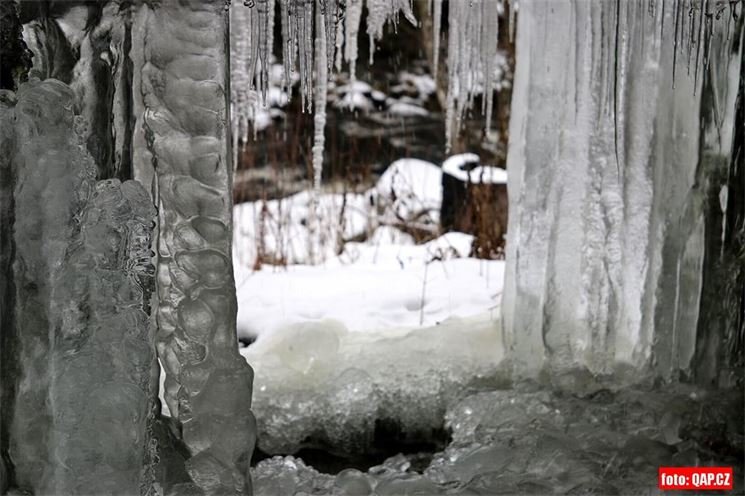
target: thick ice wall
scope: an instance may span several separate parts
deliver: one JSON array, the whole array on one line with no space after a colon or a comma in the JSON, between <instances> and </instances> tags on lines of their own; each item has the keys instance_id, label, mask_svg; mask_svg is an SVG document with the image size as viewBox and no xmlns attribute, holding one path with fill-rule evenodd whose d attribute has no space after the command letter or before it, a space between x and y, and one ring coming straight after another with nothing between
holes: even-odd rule
<instances>
[{"instance_id":1,"label":"thick ice wall","mask_svg":"<svg viewBox=\"0 0 745 496\"><path fill-rule=\"evenodd\" d=\"M255 437L255 423L250 410L252 371L238 353L236 330L236 301L231 259L231 198L230 135L228 103L227 13L222 2L194 1L143 5L133 22L134 110L136 118L134 141L134 176L145 184L152 184L154 197L159 209L157 247L157 343L159 359L165 371L165 398L171 413L181 424L182 439L189 454L185 467L193 482L173 490L227 494L244 493L249 489L248 468Z\"/></svg>"},{"instance_id":2,"label":"thick ice wall","mask_svg":"<svg viewBox=\"0 0 745 496\"><path fill-rule=\"evenodd\" d=\"M654 361L657 373L668 378L677 370L690 370L694 351L701 285L704 238L702 198L698 188L702 80L708 72L728 71L728 63L704 66L704 37L691 39L690 34L703 32L702 15L691 15L678 3L668 2L650 10L636 2L589 2L563 0L521 2L517 39L517 61L508 158L510 205L506 282L503 306L505 337L518 371L532 375L545 367L587 367L593 372L608 373L629 364L640 373ZM733 38L711 37L712 43L732 43ZM711 29L726 29L726 20Z\"/></svg>"},{"instance_id":3,"label":"thick ice wall","mask_svg":"<svg viewBox=\"0 0 745 496\"><path fill-rule=\"evenodd\" d=\"M0 119L15 125L3 128L4 141L11 135L10 161L3 164L14 185L13 200L15 215L13 230L14 257L12 276L15 287L14 326L3 326L3 360L15 357L14 364L3 363L3 429L7 430L8 480L17 488L39 494L82 493L137 494L142 483L148 419L153 406L151 390L154 350L148 335L148 317L143 308L152 284L152 268L149 258L150 231L155 212L144 189L137 182L95 181L95 166L80 136L74 131L73 92L62 82L50 80L21 85L14 105L2 105Z\"/></svg>"}]
</instances>

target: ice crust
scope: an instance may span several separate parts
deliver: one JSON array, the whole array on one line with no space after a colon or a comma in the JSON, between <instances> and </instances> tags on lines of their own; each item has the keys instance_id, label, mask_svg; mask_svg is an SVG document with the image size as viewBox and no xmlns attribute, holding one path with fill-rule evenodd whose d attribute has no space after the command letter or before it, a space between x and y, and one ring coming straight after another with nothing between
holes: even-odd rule
<instances>
[{"instance_id":1,"label":"ice crust","mask_svg":"<svg viewBox=\"0 0 745 496\"><path fill-rule=\"evenodd\" d=\"M320 473L294 456L278 456L261 461L253 470L256 495L286 494L369 495L435 494L468 495L521 494L657 494L657 472L659 466L708 465L734 465L736 490L742 483L741 451L743 438L742 391L707 392L691 387L678 387L665 390L604 384L576 371L556 380L551 390L529 383L513 388L472 393L447 406L446 424L452 433L452 442L444 451L436 453L426 468L417 472L413 467L414 456L399 454L366 471L350 468L335 474ZM707 446L716 437L719 448L715 454Z\"/></svg>"},{"instance_id":2,"label":"ice crust","mask_svg":"<svg viewBox=\"0 0 745 496\"><path fill-rule=\"evenodd\" d=\"M472 385L498 376L502 354L498 317L488 313L468 318L451 318L435 326L416 329L386 329L370 332L350 332L340 323L332 320L298 323L273 332L241 352L255 369L254 410L257 414L259 447L266 453L291 453L304 446L331 446L345 453L362 453L372 448L377 422L388 421L395 423L403 432L426 437L441 425L446 406L462 395ZM412 350L416 350L416 359L412 362Z\"/></svg>"}]
</instances>

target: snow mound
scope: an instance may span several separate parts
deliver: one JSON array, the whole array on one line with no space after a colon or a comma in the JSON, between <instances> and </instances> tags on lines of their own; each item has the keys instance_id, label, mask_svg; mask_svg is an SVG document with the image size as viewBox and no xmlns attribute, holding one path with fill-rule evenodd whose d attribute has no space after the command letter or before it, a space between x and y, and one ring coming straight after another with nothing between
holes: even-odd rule
<instances>
[{"instance_id":1,"label":"snow mound","mask_svg":"<svg viewBox=\"0 0 745 496\"><path fill-rule=\"evenodd\" d=\"M414 221L418 220L435 224L439 221L439 213L442 200L442 170L437 166L429 162L412 158L398 159L389 166L379 179L373 192L378 203L378 209L387 214L388 220Z\"/></svg>"}]
</instances>

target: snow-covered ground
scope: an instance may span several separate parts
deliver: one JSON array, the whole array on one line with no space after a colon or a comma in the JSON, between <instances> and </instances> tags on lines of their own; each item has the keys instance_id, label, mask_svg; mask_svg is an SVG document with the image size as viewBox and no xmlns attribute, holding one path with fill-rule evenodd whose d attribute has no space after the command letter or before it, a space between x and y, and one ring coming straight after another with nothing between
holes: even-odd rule
<instances>
[{"instance_id":1,"label":"snow-covered ground","mask_svg":"<svg viewBox=\"0 0 745 496\"><path fill-rule=\"evenodd\" d=\"M485 313L495 319L501 296L504 267L503 261L469 259L473 236L454 232L437 235L441 197L441 169L433 164L415 159L403 159L393 163L373 188L362 193L323 193L319 199L320 222L318 237L311 236L308 223L311 194L305 191L285 199L236 205L234 213L235 231L234 255L238 305L238 333L244 339L274 332L292 324L333 319L352 332L403 329L434 326L450 317L469 317ZM432 235L432 240L418 245L405 230L407 226ZM265 261L282 261L282 265L270 265ZM318 263L311 265L311 253Z\"/></svg>"},{"instance_id":2,"label":"snow-covered ground","mask_svg":"<svg viewBox=\"0 0 745 496\"><path fill-rule=\"evenodd\" d=\"M482 313L492 313L496 310L501 294L504 265L502 261L484 261L467 257L472 236L452 232L423 245L399 244L387 227L375 230L377 244L357 243L349 244L342 255L317 266L293 265L283 268L265 266L257 272L245 267L236 268L236 282L239 306L238 323L239 336L246 337L270 333L290 324L327 319L337 320L351 331L370 331L392 328L410 328L435 325L452 316L467 317Z\"/></svg>"}]
</instances>

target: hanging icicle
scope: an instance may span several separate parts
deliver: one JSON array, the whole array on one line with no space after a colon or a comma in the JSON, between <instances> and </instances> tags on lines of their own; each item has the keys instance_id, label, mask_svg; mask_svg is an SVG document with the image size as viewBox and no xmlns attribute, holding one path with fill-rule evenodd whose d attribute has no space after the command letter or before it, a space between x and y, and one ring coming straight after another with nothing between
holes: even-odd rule
<instances>
[{"instance_id":1,"label":"hanging icicle","mask_svg":"<svg viewBox=\"0 0 745 496\"><path fill-rule=\"evenodd\" d=\"M322 251L322 241L319 236L320 230L319 200L321 187L324 147L325 143L326 109L328 73L326 18L326 13L324 7L324 0L316 0L315 11L316 30L315 43L315 61L316 75L314 93L315 110L314 115L314 137L312 149L312 159L313 185L309 208L309 256L311 264L316 262L316 248Z\"/></svg>"},{"instance_id":2,"label":"hanging icicle","mask_svg":"<svg viewBox=\"0 0 745 496\"><path fill-rule=\"evenodd\" d=\"M489 133L493 109L494 93L497 88L499 19L501 7L500 3L492 0L471 0L467 2L450 2L448 6L448 36L447 55L448 89L446 103L446 128L447 148L451 146L454 138L460 130L466 111L472 107L476 96L481 95L481 111L485 116L485 132ZM434 0L434 29L435 53L439 52L440 6L441 0ZM433 67L437 70L436 61Z\"/></svg>"},{"instance_id":3,"label":"hanging icicle","mask_svg":"<svg viewBox=\"0 0 745 496\"><path fill-rule=\"evenodd\" d=\"M409 0L367 0L367 31L370 41L369 63L372 64L374 55L376 41L382 39L385 24L390 21L396 29L397 27L399 13L403 13L404 17L413 25L417 25L417 21L413 14Z\"/></svg>"},{"instance_id":4,"label":"hanging icicle","mask_svg":"<svg viewBox=\"0 0 745 496\"><path fill-rule=\"evenodd\" d=\"M358 56L358 46L357 41L363 6L363 0L348 0L345 19L345 38L344 57L349 65L349 70L350 78L354 81L356 74L356 63Z\"/></svg>"},{"instance_id":5,"label":"hanging icicle","mask_svg":"<svg viewBox=\"0 0 745 496\"><path fill-rule=\"evenodd\" d=\"M250 56L251 41L249 32L244 27L248 22L249 10L234 2L230 20L231 40L231 91L232 123L234 144L237 145L239 140L246 141L248 137L248 130L251 113L249 102L249 95L250 77L247 64Z\"/></svg>"},{"instance_id":6,"label":"hanging icicle","mask_svg":"<svg viewBox=\"0 0 745 496\"><path fill-rule=\"evenodd\" d=\"M488 134L491 127L491 122L493 106L495 75L497 56L499 17L499 3L486 0L482 4L481 49L484 74L484 94L482 112L486 118L485 129Z\"/></svg>"},{"instance_id":7,"label":"hanging icicle","mask_svg":"<svg viewBox=\"0 0 745 496\"><path fill-rule=\"evenodd\" d=\"M433 59L432 63L433 71L433 79L437 81L440 47L441 29L442 4L442 0L433 0L432 12L433 20Z\"/></svg>"}]
</instances>

